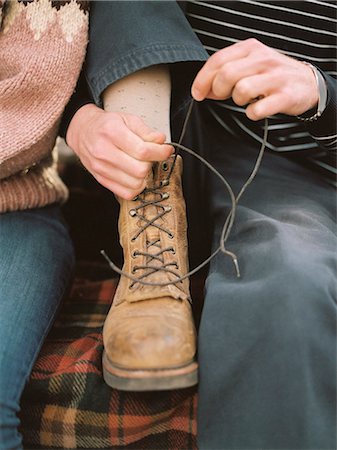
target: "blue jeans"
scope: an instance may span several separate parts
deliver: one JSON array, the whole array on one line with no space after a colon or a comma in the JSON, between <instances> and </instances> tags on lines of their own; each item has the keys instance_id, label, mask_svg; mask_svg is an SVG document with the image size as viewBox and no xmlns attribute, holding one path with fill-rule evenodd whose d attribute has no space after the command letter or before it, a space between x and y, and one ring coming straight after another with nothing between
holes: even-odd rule
<instances>
[{"instance_id":1,"label":"blue jeans","mask_svg":"<svg viewBox=\"0 0 337 450\"><path fill-rule=\"evenodd\" d=\"M336 443L336 303L337 281L336 193L334 188L320 179L316 173L302 165L305 161L266 152L256 177L239 202L235 222L226 247L237 255L242 277L237 279L231 259L221 254L212 260L206 282L205 297L199 332L198 356L200 369L198 415L198 442L200 450L227 450L278 449L333 450ZM237 194L252 170L259 150L255 144L229 136L202 105L195 105L184 143L205 156L225 176ZM212 226L211 238L214 249L218 247L222 227L231 205L228 194L219 180L184 155L185 195L190 216L189 229L197 231L190 241L190 247L200 247L200 235L205 236ZM208 228L202 229L204 223Z\"/></svg>"},{"instance_id":2,"label":"blue jeans","mask_svg":"<svg viewBox=\"0 0 337 450\"><path fill-rule=\"evenodd\" d=\"M18 414L21 395L29 376L34 362L53 320L69 283L74 263L74 254L72 244L58 207L53 205L43 208L17 212L11 212L0 215L0 365L0 449L22 449L21 436L18 430L19 424Z\"/></svg>"}]
</instances>

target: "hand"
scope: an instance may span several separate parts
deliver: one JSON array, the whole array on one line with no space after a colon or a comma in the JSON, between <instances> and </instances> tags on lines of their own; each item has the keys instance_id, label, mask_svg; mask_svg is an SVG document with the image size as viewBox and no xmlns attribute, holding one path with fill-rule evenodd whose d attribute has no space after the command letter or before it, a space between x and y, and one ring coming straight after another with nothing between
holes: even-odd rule
<instances>
[{"instance_id":1,"label":"hand","mask_svg":"<svg viewBox=\"0 0 337 450\"><path fill-rule=\"evenodd\" d=\"M232 98L235 103L240 106L248 105L246 109L247 116L252 120L259 120L277 113L282 113L295 116L302 114L317 105L319 96L316 80L311 68L299 61L289 57L263 44L255 39L248 39L225 48L213 54L204 65L197 75L192 86L192 95L196 100L200 101L206 98L219 100Z\"/></svg>"},{"instance_id":2,"label":"hand","mask_svg":"<svg viewBox=\"0 0 337 450\"><path fill-rule=\"evenodd\" d=\"M110 112L106 112L92 104L87 104L80 108L73 117L68 129L66 139L68 144L78 156L82 163L98 182L118 196L128 200L132 199L145 188L145 179L152 166L152 162L166 160L174 151L173 147L165 144L165 135L148 127L140 118L134 115Z\"/></svg>"}]
</instances>

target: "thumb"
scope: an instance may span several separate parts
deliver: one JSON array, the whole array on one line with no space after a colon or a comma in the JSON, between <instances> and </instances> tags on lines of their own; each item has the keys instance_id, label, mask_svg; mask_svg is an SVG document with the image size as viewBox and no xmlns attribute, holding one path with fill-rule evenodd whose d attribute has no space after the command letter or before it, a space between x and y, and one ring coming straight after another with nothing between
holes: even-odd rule
<instances>
[{"instance_id":1,"label":"thumb","mask_svg":"<svg viewBox=\"0 0 337 450\"><path fill-rule=\"evenodd\" d=\"M127 127L135 134L140 137L143 141L147 142L151 142L159 144L163 144L166 138L165 134L148 126L140 117L132 115L123 115L123 119Z\"/></svg>"}]
</instances>

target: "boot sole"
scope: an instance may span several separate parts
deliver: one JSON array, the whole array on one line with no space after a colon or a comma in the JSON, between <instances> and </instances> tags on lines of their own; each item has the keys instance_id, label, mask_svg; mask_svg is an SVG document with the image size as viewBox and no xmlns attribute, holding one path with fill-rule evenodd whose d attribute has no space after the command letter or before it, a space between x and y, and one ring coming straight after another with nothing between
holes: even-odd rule
<instances>
[{"instance_id":1,"label":"boot sole","mask_svg":"<svg viewBox=\"0 0 337 450\"><path fill-rule=\"evenodd\" d=\"M198 383L198 366L197 362L193 361L186 365L175 368L166 369L146 370L131 370L123 369L114 365L108 358L104 350L103 353L103 377L106 384L113 388L125 391L154 391L178 389L194 386Z\"/></svg>"}]
</instances>

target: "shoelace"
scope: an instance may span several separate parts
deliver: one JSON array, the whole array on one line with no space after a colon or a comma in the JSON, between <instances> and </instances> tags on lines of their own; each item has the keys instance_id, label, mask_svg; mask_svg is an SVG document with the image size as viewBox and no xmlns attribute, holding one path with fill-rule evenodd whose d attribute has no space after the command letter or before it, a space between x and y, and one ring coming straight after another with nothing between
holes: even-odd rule
<instances>
[{"instance_id":1,"label":"shoelace","mask_svg":"<svg viewBox=\"0 0 337 450\"><path fill-rule=\"evenodd\" d=\"M173 146L176 150L171 168L165 181L165 184L169 184L169 180L174 169L176 160L178 154L177 150L181 150L200 160L205 166L219 178L224 185L231 199L231 209L224 223L221 234L218 248L212 254L196 267L184 275L180 276L165 265L162 256L165 251L172 251L171 248L161 249L155 256L151 254L152 260L156 260L162 262L162 266L152 266L147 264L146 266L138 266L137 269L151 269L147 272L138 277L124 271L114 264L103 249L101 253L108 263L111 268L120 275L128 278L133 281L132 286L136 283L151 286L165 286L178 283L193 275L205 266L220 252L228 256L232 259L238 279L241 276L237 256L232 252L227 249L225 245L227 241L234 223L237 206L240 199L257 174L265 151L268 134L268 118L264 119L264 129L263 140L256 160L252 171L236 197L228 181L204 158L189 148L181 144L186 131L189 119L193 108L194 100L192 99L189 106L178 143L170 142L168 144ZM176 279L165 282L154 282L143 280L157 271L160 270L174 274ZM151 225L156 226L165 232L171 232L154 223L157 219L168 212L164 210L149 221L145 216L142 216L146 222L145 229ZM145 189L137 198L140 199L149 191L154 192L162 187L163 183L159 186ZM156 201L146 202L136 208L141 208L145 205L154 205L160 203L161 199ZM145 230L143 226L138 232L137 236ZM159 242L154 242L150 245L157 245ZM143 255L148 256L148 252L144 252Z\"/></svg>"},{"instance_id":2,"label":"shoelace","mask_svg":"<svg viewBox=\"0 0 337 450\"><path fill-rule=\"evenodd\" d=\"M140 203L129 211L130 215L143 224L131 239L131 241L136 241L137 238L150 227L154 227L163 233L166 233L169 238L173 240L174 236L170 230L157 222L172 210L171 206L161 204L169 198L169 193L162 193L162 187L169 185L169 177L155 186L146 189L134 199ZM179 269L177 262L172 261L165 263L164 258L165 253L168 252L175 254L175 249L171 246L162 249L160 236L151 240L147 240L145 251L134 250L132 257L143 256L147 262L143 265L135 265L132 270L133 275L139 271L143 271L142 275L137 277L137 282L143 282L144 279L160 271L172 274L175 278L179 279L179 274L171 268ZM158 213L149 219L145 212L146 208L153 207L154 205L157 209ZM162 168L166 164L167 169L163 169L168 171L168 166L165 162L161 164ZM145 200L148 195L152 196L152 200ZM136 284L136 279L130 285L131 288ZM157 252L153 254L153 248L158 248ZM147 251L152 248L151 252Z\"/></svg>"}]
</instances>

